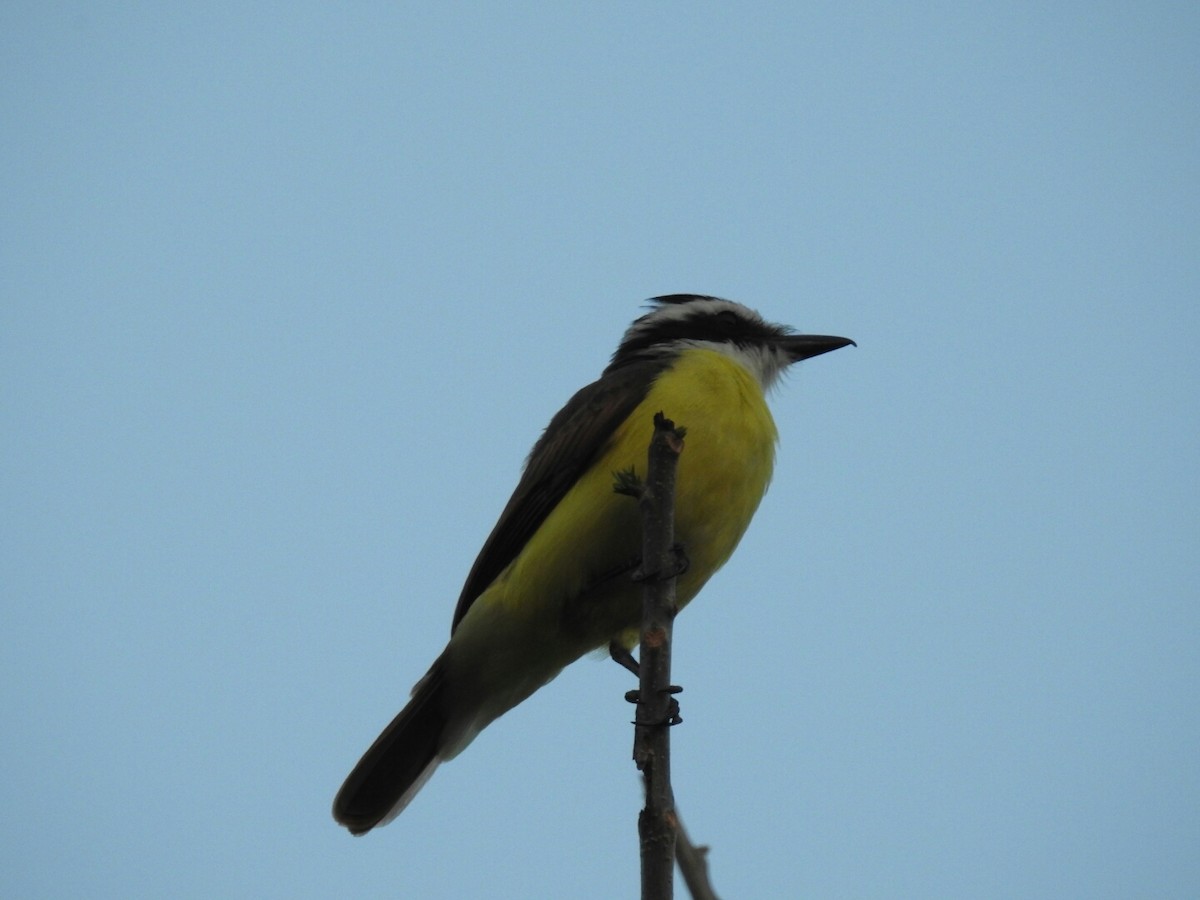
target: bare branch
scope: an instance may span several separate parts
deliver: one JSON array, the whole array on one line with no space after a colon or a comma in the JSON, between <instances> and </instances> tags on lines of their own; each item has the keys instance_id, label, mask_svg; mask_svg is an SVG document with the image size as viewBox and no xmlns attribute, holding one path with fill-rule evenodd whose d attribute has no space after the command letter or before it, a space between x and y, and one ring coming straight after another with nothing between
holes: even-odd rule
<instances>
[{"instance_id":1,"label":"bare branch","mask_svg":"<svg viewBox=\"0 0 1200 900\"><path fill-rule=\"evenodd\" d=\"M632 470L616 474L614 491L638 499L643 517L643 563L634 578L644 582L640 664L620 642L611 641L609 650L613 660L639 677L639 690L627 693L626 698L638 704L635 727L634 758L644 777L647 803L639 816L643 900L670 900L673 894L673 870L675 861L694 900L718 900L709 880L706 859L707 847L694 847L677 815L670 780L669 727L681 721L674 695L682 689L670 685L670 657L673 620L677 611L675 589L677 576L687 569L686 555L674 540L675 473L686 430L677 427L660 412L654 417L655 431L650 448L647 479L644 484Z\"/></svg>"},{"instance_id":2,"label":"bare branch","mask_svg":"<svg viewBox=\"0 0 1200 900\"><path fill-rule=\"evenodd\" d=\"M639 576L644 583L638 703L635 724L634 759L645 780L646 804L638 818L641 853L642 900L668 900L672 897L677 823L670 780L669 727L680 720L670 680L670 644L676 607L675 586L681 560L674 541L674 498L677 461L683 449L683 433L660 412L654 417L655 429L649 452L647 478L639 499L643 520L643 554Z\"/></svg>"},{"instance_id":3,"label":"bare branch","mask_svg":"<svg viewBox=\"0 0 1200 900\"><path fill-rule=\"evenodd\" d=\"M677 863L693 900L719 900L709 880L707 857L708 848L704 846L697 847L692 844L681 819L677 818Z\"/></svg>"}]
</instances>

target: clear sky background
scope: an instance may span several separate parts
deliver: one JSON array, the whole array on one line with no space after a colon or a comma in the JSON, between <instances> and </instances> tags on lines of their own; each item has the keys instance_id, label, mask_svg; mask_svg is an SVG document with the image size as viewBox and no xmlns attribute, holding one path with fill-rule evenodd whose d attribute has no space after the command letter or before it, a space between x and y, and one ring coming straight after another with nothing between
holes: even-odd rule
<instances>
[{"instance_id":1,"label":"clear sky background","mask_svg":"<svg viewBox=\"0 0 1200 900\"><path fill-rule=\"evenodd\" d=\"M1194 3L925 4L6 4L0 10L0 392L3 416L0 893L7 897L635 897L639 782L630 758L629 678L609 662L583 660L444 766L400 820L359 840L334 825L328 807L342 779L443 645L460 585L541 427L574 389L595 377L646 297L682 290L730 296L803 330L852 336L861 346L807 362L772 398L782 437L774 483L738 554L678 621L675 672L686 722L674 732L677 801L725 897L1198 897L1200 882L1200 8Z\"/></svg>"}]
</instances>

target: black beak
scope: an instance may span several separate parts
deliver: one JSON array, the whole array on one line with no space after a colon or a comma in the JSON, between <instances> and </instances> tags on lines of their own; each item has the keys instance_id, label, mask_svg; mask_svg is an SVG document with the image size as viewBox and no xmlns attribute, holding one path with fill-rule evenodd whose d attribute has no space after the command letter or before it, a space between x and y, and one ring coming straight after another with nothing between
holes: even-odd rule
<instances>
[{"instance_id":1,"label":"black beak","mask_svg":"<svg viewBox=\"0 0 1200 900\"><path fill-rule=\"evenodd\" d=\"M814 357L849 345L857 346L853 340L844 337L817 335L787 335L777 341L778 345L788 353L792 362L796 362Z\"/></svg>"}]
</instances>

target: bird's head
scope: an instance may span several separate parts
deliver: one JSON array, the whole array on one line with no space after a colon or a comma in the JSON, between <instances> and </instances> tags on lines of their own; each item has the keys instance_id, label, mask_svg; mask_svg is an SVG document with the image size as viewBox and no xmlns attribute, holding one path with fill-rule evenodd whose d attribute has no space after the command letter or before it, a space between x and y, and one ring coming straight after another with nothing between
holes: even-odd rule
<instances>
[{"instance_id":1,"label":"bird's head","mask_svg":"<svg viewBox=\"0 0 1200 900\"><path fill-rule=\"evenodd\" d=\"M690 348L705 348L729 355L751 372L766 391L790 364L856 343L845 337L795 334L791 328L766 321L756 311L733 301L704 295L674 294L650 299L650 311L634 321L627 330L605 373L635 362L662 359Z\"/></svg>"}]
</instances>

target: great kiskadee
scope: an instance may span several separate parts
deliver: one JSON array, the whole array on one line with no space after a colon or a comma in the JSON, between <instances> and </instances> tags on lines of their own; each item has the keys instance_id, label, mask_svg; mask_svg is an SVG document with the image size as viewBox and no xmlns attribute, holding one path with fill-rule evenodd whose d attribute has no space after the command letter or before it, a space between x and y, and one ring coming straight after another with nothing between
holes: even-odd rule
<instances>
[{"instance_id":1,"label":"great kiskadee","mask_svg":"<svg viewBox=\"0 0 1200 900\"><path fill-rule=\"evenodd\" d=\"M638 504L614 492L614 473L644 470L656 411L688 430L676 477L675 534L688 563L675 588L681 608L731 556L763 496L772 475L777 432L764 395L790 364L854 343L843 337L797 335L737 303L709 296L673 295L652 299L650 311L633 322L600 378L577 392L553 418L530 453L518 485L469 572L454 614L449 643L414 689L410 701L374 742L345 781L333 804L334 819L358 835L399 815L440 763L460 753L484 727L549 682L571 661L614 642L631 649L638 640L643 591L631 576L639 563L641 528Z\"/></svg>"}]
</instances>

